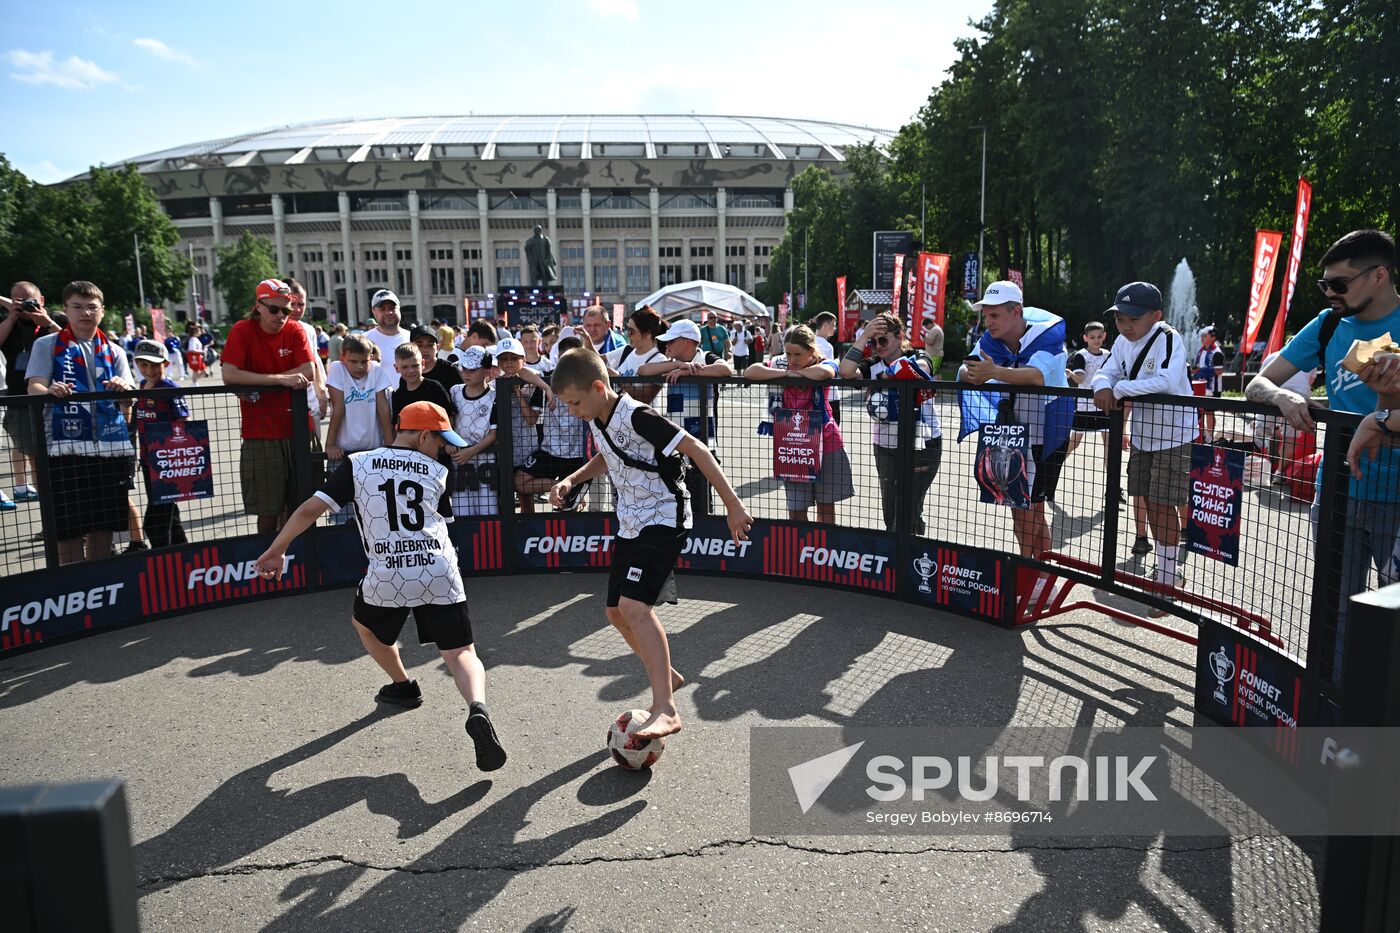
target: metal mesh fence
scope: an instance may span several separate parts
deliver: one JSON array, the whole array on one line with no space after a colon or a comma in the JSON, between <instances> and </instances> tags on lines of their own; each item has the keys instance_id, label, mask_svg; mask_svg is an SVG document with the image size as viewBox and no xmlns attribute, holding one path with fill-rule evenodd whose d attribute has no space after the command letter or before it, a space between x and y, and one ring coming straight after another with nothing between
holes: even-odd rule
<instances>
[{"instance_id":1,"label":"metal mesh fence","mask_svg":"<svg viewBox=\"0 0 1400 933\"><path fill-rule=\"evenodd\" d=\"M1150 398L1127 410L1100 416L1076 390L1016 391L939 382L685 379L676 384L646 378L619 385L710 444L735 490L755 517L920 535L949 544L1029 557L1076 576L1109 605L1150 594L1188 619L1197 614L1238 625L1326 673L1334 667L1346 595L1389 582L1400 509L1387 457L1359 481L1348 480L1344 455L1356 418L1319 410L1317 432L1295 432L1271 409L1231 400ZM30 468L41 497L1 511L6 576L74 560L73 541L87 530L111 532L111 552L122 553L136 540L152 547L213 541L258 533L257 513L294 508L325 475L326 465L302 397L281 390L211 387L84 397L77 401L132 400L160 436L155 446L123 428L98 457L61 444L67 425L63 406L42 398L6 398L0 487L19 484L10 452L20 447L19 424L44 437ZM516 509L521 450L548 448L546 434L569 427L543 413L522 443L496 443L497 476L481 495L496 507L463 513L465 517ZM973 411L995 438L1009 425L1025 425L1020 473L1008 472L1007 455L979 454L979 431L957 438L970 424ZM612 480L603 476L579 500L578 509L605 513L613 508ZM805 424L820 464L784 461L795 428ZM722 507L692 469L695 512L718 512ZM1072 402L1072 423L1046 422L1047 402L1059 398ZM536 511L551 512L542 482L519 493ZM172 438L168 410L177 397L188 411ZM244 437L269 417L281 440ZM1202 444L1204 410L1214 412L1213 444ZM250 396L279 399L250 419ZM163 481L152 474L152 456L168 468ZM569 440L591 455L583 431ZM207 447L207 464L189 452ZM499 421L510 399L497 398ZM1312 505L1321 472L1320 507Z\"/></svg>"},{"instance_id":2,"label":"metal mesh fence","mask_svg":"<svg viewBox=\"0 0 1400 933\"><path fill-rule=\"evenodd\" d=\"M250 506L267 511L274 496L293 509L306 491L305 478L313 467L310 425L293 431L293 419L307 420L304 402L283 389L236 393L229 387L204 387L79 396L60 404L41 398L3 398L7 425L24 421L33 437L42 437L24 467L38 494L0 513L3 526L4 576L149 548L216 541L257 533L258 525ZM260 419L264 432L280 423L289 439L246 442L240 404L251 396L283 398L280 415ZM0 464L0 484L9 490L18 483L13 452L21 450L21 440L7 430L3 441L8 447ZM113 409L122 417L94 442L86 418L96 402L98 424ZM244 460L251 458L255 482L244 484L241 473Z\"/></svg>"}]
</instances>

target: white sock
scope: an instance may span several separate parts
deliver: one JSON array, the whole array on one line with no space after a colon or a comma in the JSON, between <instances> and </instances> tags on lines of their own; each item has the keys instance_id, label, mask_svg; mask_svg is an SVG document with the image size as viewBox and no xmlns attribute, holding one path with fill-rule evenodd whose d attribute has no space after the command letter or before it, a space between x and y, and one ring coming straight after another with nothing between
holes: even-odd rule
<instances>
[{"instance_id":1,"label":"white sock","mask_svg":"<svg viewBox=\"0 0 1400 933\"><path fill-rule=\"evenodd\" d=\"M1167 546L1156 542L1155 548L1158 572L1158 582L1168 586L1177 586L1178 550L1177 546Z\"/></svg>"},{"instance_id":2,"label":"white sock","mask_svg":"<svg viewBox=\"0 0 1400 933\"><path fill-rule=\"evenodd\" d=\"M18 495L37 490L31 485L26 484L24 485L18 485L14 487L15 494Z\"/></svg>"}]
</instances>

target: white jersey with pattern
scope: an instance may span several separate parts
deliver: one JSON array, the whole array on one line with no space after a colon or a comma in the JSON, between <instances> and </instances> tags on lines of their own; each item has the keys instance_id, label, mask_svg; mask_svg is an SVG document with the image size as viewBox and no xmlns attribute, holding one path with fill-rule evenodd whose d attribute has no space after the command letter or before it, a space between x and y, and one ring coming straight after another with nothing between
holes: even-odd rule
<instances>
[{"instance_id":1,"label":"white jersey with pattern","mask_svg":"<svg viewBox=\"0 0 1400 933\"><path fill-rule=\"evenodd\" d=\"M349 455L316 495L335 510L352 501L369 566L360 586L361 596L368 605L400 608L427 604L452 605L465 601L464 586L447 526L452 519L447 493L448 471L441 463L411 448L383 447Z\"/></svg>"},{"instance_id":2,"label":"white jersey with pattern","mask_svg":"<svg viewBox=\"0 0 1400 933\"><path fill-rule=\"evenodd\" d=\"M687 530L693 525L688 495L682 479L684 458L675 451L687 434L653 409L627 396L619 396L617 404L606 424L596 418L589 425L595 448L605 457L612 483L617 492L618 537L631 539L638 536L643 528L655 525Z\"/></svg>"}]
</instances>

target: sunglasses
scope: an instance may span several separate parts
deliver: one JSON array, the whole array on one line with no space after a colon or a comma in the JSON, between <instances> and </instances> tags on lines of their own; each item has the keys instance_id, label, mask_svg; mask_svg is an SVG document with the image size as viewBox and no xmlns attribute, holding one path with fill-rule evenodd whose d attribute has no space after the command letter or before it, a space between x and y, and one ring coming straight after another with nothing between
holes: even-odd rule
<instances>
[{"instance_id":1,"label":"sunglasses","mask_svg":"<svg viewBox=\"0 0 1400 933\"><path fill-rule=\"evenodd\" d=\"M1349 277L1336 277L1317 280L1317 285L1324 294L1331 293L1341 295L1346 293L1350 283L1376 269L1381 267L1380 264L1375 264Z\"/></svg>"},{"instance_id":2,"label":"sunglasses","mask_svg":"<svg viewBox=\"0 0 1400 933\"><path fill-rule=\"evenodd\" d=\"M887 345L892 342L894 338L887 336L880 336L875 339L875 344L882 347Z\"/></svg>"},{"instance_id":3,"label":"sunglasses","mask_svg":"<svg viewBox=\"0 0 1400 933\"><path fill-rule=\"evenodd\" d=\"M260 306L265 310L274 315L285 315L289 314L290 308L275 306L259 302Z\"/></svg>"}]
</instances>

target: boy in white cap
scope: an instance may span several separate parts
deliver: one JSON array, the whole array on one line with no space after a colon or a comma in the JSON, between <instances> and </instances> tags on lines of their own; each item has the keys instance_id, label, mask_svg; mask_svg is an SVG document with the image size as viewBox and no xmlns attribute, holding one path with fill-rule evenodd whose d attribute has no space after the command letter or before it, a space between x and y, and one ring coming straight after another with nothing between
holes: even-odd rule
<instances>
[{"instance_id":1,"label":"boy in white cap","mask_svg":"<svg viewBox=\"0 0 1400 933\"><path fill-rule=\"evenodd\" d=\"M255 562L263 578L276 579L285 571L287 548L327 510L353 503L369 566L356 594L352 622L366 650L392 681L378 692L376 701L412 709L422 704L421 689L405 672L396 642L411 609L421 644L435 643L470 711L465 728L474 743L478 768L489 772L501 768L507 759L485 707L485 670L476 653L463 582L446 524L453 519L448 502L448 469L437 460L446 444L465 448L466 442L453 431L445 409L432 403L415 401L399 414L397 435L389 446L348 455L330 479L295 511L272 544Z\"/></svg>"}]
</instances>

